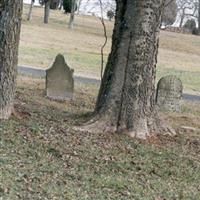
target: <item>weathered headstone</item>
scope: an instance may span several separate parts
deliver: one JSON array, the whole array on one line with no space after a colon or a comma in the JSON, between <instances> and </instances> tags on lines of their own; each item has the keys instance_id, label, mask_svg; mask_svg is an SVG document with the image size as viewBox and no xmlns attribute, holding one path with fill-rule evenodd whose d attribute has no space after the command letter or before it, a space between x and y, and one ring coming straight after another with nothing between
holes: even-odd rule
<instances>
[{"instance_id":1,"label":"weathered headstone","mask_svg":"<svg viewBox=\"0 0 200 200\"><path fill-rule=\"evenodd\" d=\"M169 76L162 77L158 83L157 87L156 102L160 110L171 111L180 111L181 107L181 102L182 98L183 88L181 80L176 77L177 76L169 75Z\"/></svg>"},{"instance_id":2,"label":"weathered headstone","mask_svg":"<svg viewBox=\"0 0 200 200\"><path fill-rule=\"evenodd\" d=\"M51 68L47 69L46 72L46 93L47 97L48 97L55 100L71 100L73 97L74 85L74 81L73 76L74 70L69 67L66 63L63 55L59 54L58 54Z\"/></svg>"}]
</instances>

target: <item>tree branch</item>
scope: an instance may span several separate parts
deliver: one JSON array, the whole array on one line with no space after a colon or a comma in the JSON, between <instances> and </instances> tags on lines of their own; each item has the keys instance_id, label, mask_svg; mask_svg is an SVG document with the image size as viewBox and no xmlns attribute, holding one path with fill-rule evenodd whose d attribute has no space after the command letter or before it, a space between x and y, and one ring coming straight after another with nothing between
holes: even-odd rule
<instances>
[{"instance_id":1,"label":"tree branch","mask_svg":"<svg viewBox=\"0 0 200 200\"><path fill-rule=\"evenodd\" d=\"M101 73L100 71L101 78L101 82L103 78L104 63L104 49L106 45L108 40L106 27L103 16L103 5L101 0L99 0L101 12L101 17L99 18L102 24L104 32L105 41L101 48Z\"/></svg>"}]
</instances>

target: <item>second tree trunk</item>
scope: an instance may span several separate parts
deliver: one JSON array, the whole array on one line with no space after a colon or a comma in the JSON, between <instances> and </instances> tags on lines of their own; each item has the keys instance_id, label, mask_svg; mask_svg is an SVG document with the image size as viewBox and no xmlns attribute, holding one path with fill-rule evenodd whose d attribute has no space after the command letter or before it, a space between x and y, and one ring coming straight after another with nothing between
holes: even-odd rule
<instances>
[{"instance_id":1,"label":"second tree trunk","mask_svg":"<svg viewBox=\"0 0 200 200\"><path fill-rule=\"evenodd\" d=\"M101 86L96 106L96 120L102 125L101 121L105 122L105 129L113 131L127 131L132 136L140 138L146 138L151 135L152 132L156 132L157 126L157 115L155 109L155 81L158 46L158 38L163 4L163 0L131 0L121 1L117 0L116 21L113 36L112 50L108 60Z\"/></svg>"}]
</instances>

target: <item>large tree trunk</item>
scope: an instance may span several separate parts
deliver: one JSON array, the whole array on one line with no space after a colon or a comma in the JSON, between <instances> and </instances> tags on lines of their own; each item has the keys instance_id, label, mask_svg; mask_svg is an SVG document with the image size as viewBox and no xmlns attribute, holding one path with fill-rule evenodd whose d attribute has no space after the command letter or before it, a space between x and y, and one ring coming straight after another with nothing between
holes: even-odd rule
<instances>
[{"instance_id":1,"label":"large tree trunk","mask_svg":"<svg viewBox=\"0 0 200 200\"><path fill-rule=\"evenodd\" d=\"M15 92L15 87L16 77L18 58L18 51L20 32L21 22L22 6L23 0L16 1L12 0L5 0L0 2L0 119L8 119L12 113L13 107L13 100Z\"/></svg>"},{"instance_id":2,"label":"large tree trunk","mask_svg":"<svg viewBox=\"0 0 200 200\"><path fill-rule=\"evenodd\" d=\"M44 13L44 23L48 24L49 20L50 10L50 0L45 0Z\"/></svg>"},{"instance_id":3,"label":"large tree trunk","mask_svg":"<svg viewBox=\"0 0 200 200\"><path fill-rule=\"evenodd\" d=\"M198 2L198 26L199 36L200 34L200 0Z\"/></svg>"},{"instance_id":4,"label":"large tree trunk","mask_svg":"<svg viewBox=\"0 0 200 200\"><path fill-rule=\"evenodd\" d=\"M93 124L88 125L88 129L96 128L103 129L103 131L128 131L131 136L145 139L153 133L157 132L159 128L157 114L155 107L155 84L156 68L158 48L158 40L161 17L164 0L117 0L117 7L115 25L113 36L112 48L105 71L96 105L94 120L89 121Z\"/></svg>"},{"instance_id":5,"label":"large tree trunk","mask_svg":"<svg viewBox=\"0 0 200 200\"><path fill-rule=\"evenodd\" d=\"M28 15L27 20L30 21L31 21L32 17L32 12L35 0L31 0L31 2Z\"/></svg>"},{"instance_id":6,"label":"large tree trunk","mask_svg":"<svg viewBox=\"0 0 200 200\"><path fill-rule=\"evenodd\" d=\"M71 7L72 5L71 10L70 16L69 27L71 29L73 29L74 25L74 21L76 8L77 4L77 0L72 0L72 4Z\"/></svg>"}]
</instances>

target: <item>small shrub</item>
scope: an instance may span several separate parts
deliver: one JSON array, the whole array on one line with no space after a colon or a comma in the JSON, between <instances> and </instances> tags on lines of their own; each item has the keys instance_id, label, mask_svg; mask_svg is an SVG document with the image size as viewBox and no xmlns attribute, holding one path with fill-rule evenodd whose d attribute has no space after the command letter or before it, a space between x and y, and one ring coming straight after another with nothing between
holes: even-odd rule
<instances>
[{"instance_id":1,"label":"small shrub","mask_svg":"<svg viewBox=\"0 0 200 200\"><path fill-rule=\"evenodd\" d=\"M194 19L190 19L188 20L187 20L184 26L184 28L188 29L192 32L196 27L196 23Z\"/></svg>"},{"instance_id":2,"label":"small shrub","mask_svg":"<svg viewBox=\"0 0 200 200\"><path fill-rule=\"evenodd\" d=\"M66 14L67 13L71 13L72 4L73 0L63 0L63 8ZM77 4L75 10L76 12L77 9Z\"/></svg>"},{"instance_id":3,"label":"small shrub","mask_svg":"<svg viewBox=\"0 0 200 200\"><path fill-rule=\"evenodd\" d=\"M110 10L107 12L107 16L110 22L113 18L114 18L115 14L112 10Z\"/></svg>"},{"instance_id":4,"label":"small shrub","mask_svg":"<svg viewBox=\"0 0 200 200\"><path fill-rule=\"evenodd\" d=\"M192 34L196 35L200 35L200 34L199 30L195 27L192 31Z\"/></svg>"},{"instance_id":5,"label":"small shrub","mask_svg":"<svg viewBox=\"0 0 200 200\"><path fill-rule=\"evenodd\" d=\"M39 0L39 3L42 7L45 3L45 1L43 0Z\"/></svg>"}]
</instances>

